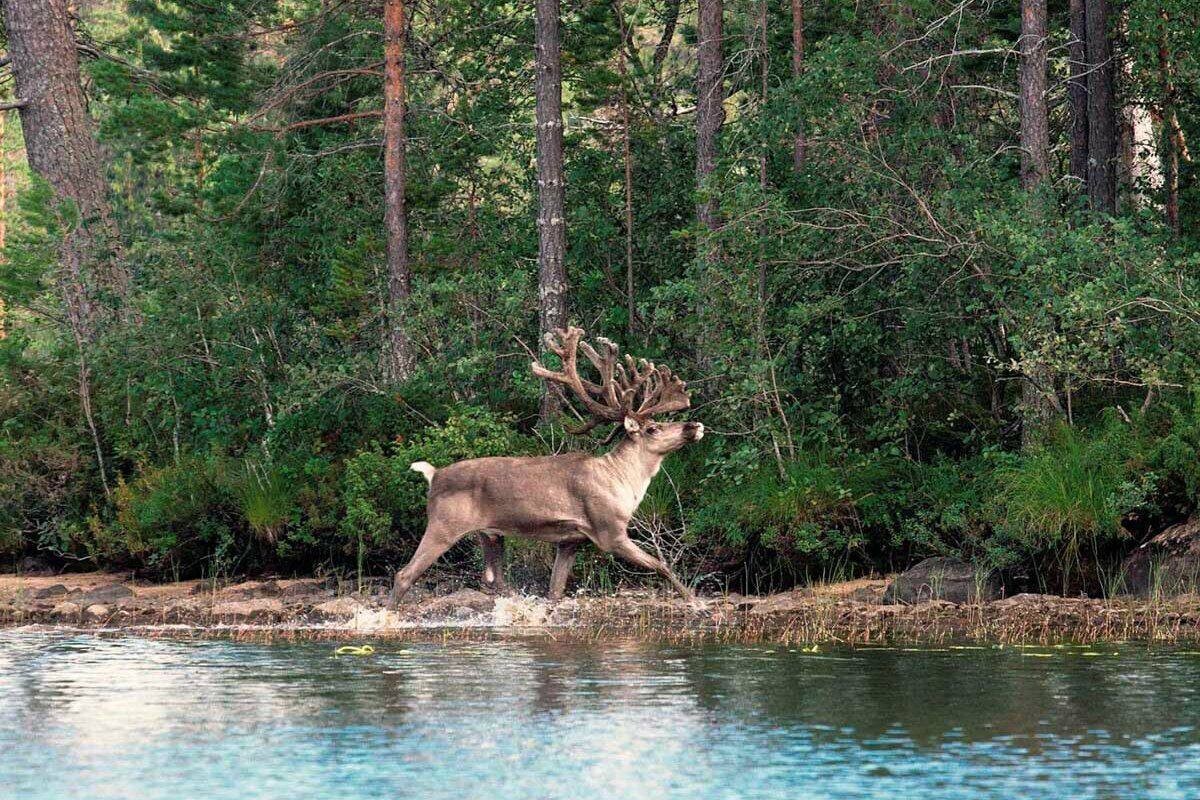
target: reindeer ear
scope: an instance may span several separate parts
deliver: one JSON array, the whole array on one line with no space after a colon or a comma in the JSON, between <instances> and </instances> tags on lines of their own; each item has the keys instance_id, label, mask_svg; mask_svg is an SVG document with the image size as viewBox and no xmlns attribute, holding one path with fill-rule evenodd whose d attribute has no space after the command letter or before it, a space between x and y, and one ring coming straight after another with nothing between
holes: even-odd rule
<instances>
[{"instance_id":1,"label":"reindeer ear","mask_svg":"<svg viewBox=\"0 0 1200 800\"><path fill-rule=\"evenodd\" d=\"M624 427L627 433L634 434L641 432L641 424L637 419L631 416L624 416Z\"/></svg>"}]
</instances>

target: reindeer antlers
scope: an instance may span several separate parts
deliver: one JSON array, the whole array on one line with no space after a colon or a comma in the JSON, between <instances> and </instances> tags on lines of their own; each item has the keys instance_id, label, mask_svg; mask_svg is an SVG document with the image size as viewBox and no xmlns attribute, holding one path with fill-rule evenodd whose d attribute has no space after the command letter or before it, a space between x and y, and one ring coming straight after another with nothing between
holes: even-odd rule
<instances>
[{"instance_id":1,"label":"reindeer antlers","mask_svg":"<svg viewBox=\"0 0 1200 800\"><path fill-rule=\"evenodd\" d=\"M605 338L597 338L598 350L582 340L584 330L574 327L547 333L544 340L547 348L562 359L562 371L551 371L535 360L530 366L534 374L543 379L570 388L593 418L574 432L583 433L604 421L619 422L627 416L645 418L688 408L690 403L685 384L668 367L658 366L644 359L636 361L629 354L625 355L623 364L619 361L617 344ZM577 352L580 348L599 374L600 382L595 383L581 377L578 371Z\"/></svg>"}]
</instances>

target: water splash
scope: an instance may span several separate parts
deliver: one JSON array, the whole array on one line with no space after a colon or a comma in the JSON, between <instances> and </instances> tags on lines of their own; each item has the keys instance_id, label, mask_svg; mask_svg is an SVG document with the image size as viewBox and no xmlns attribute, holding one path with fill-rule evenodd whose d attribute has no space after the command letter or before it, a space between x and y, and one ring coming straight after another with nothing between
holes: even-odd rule
<instances>
[{"instance_id":1,"label":"water splash","mask_svg":"<svg viewBox=\"0 0 1200 800\"><path fill-rule=\"evenodd\" d=\"M493 627L544 627L548 625L551 611L549 604L542 598L519 596L497 598L493 611Z\"/></svg>"},{"instance_id":2,"label":"water splash","mask_svg":"<svg viewBox=\"0 0 1200 800\"><path fill-rule=\"evenodd\" d=\"M354 630L363 632L382 631L390 629L413 627L412 623L401 619L396 613L385 608L373 609L359 606L354 612L353 616L349 622L349 627Z\"/></svg>"}]
</instances>

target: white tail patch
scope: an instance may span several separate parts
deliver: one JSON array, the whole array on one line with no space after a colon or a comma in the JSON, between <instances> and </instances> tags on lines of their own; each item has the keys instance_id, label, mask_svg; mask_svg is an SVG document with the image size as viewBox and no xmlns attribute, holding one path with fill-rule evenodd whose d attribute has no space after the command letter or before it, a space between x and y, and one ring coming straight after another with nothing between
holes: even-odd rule
<instances>
[{"instance_id":1,"label":"white tail patch","mask_svg":"<svg viewBox=\"0 0 1200 800\"><path fill-rule=\"evenodd\" d=\"M419 461L410 465L410 469L418 472L422 474L430 484L431 484L436 471L436 467L425 461Z\"/></svg>"}]
</instances>

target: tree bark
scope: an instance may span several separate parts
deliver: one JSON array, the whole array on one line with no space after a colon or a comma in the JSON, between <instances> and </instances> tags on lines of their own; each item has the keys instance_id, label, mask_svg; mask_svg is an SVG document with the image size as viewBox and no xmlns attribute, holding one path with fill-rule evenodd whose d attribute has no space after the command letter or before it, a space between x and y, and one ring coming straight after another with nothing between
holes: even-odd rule
<instances>
[{"instance_id":1,"label":"tree bark","mask_svg":"<svg viewBox=\"0 0 1200 800\"><path fill-rule=\"evenodd\" d=\"M28 163L34 172L47 181L58 199L72 205L79 218L66 220L58 280L74 331L84 341L90 341L95 335L98 316L121 306L128 298L130 279L117 250L119 243L103 165L81 83L75 36L67 0L3 0L2 9L10 50Z\"/></svg>"},{"instance_id":2,"label":"tree bark","mask_svg":"<svg viewBox=\"0 0 1200 800\"><path fill-rule=\"evenodd\" d=\"M1179 179L1180 157L1183 146L1183 132L1178 120L1177 97L1171 53L1168 42L1169 14L1164 9L1160 14L1162 25L1159 41L1158 56L1162 89L1162 146L1161 151L1165 214L1168 227L1177 238L1181 232L1179 210Z\"/></svg>"},{"instance_id":3,"label":"tree bark","mask_svg":"<svg viewBox=\"0 0 1200 800\"><path fill-rule=\"evenodd\" d=\"M805 41L804 28L804 5L803 0L791 0L792 32L792 67L793 77L798 79L803 74ZM793 169L797 174L803 170L807 153L807 144L804 127L803 116L798 114L793 144Z\"/></svg>"},{"instance_id":4,"label":"tree bark","mask_svg":"<svg viewBox=\"0 0 1200 800\"><path fill-rule=\"evenodd\" d=\"M5 139L7 124L7 112L0 110L0 264L7 260L5 249L7 228L7 152L5 148ZM3 297L0 297L0 341L6 337L5 306Z\"/></svg>"},{"instance_id":5,"label":"tree bark","mask_svg":"<svg viewBox=\"0 0 1200 800\"><path fill-rule=\"evenodd\" d=\"M407 141L405 125L406 97L405 50L406 42L406 20L403 0L385 0L383 8L384 34L384 179L387 276L387 293L383 317L382 365L383 381L394 385L410 377L414 361L406 325L406 308L411 291L411 276L408 248L408 230L406 206L406 153Z\"/></svg>"},{"instance_id":6,"label":"tree bark","mask_svg":"<svg viewBox=\"0 0 1200 800\"><path fill-rule=\"evenodd\" d=\"M1020 181L1022 188L1030 194L1030 212L1036 217L1045 216L1040 191L1050 174L1048 114L1046 96L1048 78L1047 67L1048 48L1046 0L1021 0L1021 32L1018 44L1019 56L1019 101L1021 158ZM1027 449L1034 445L1036 432L1052 417L1053 409L1049 394L1053 389L1053 374L1041 364L1026 365L1026 378L1022 383L1022 448Z\"/></svg>"},{"instance_id":7,"label":"tree bark","mask_svg":"<svg viewBox=\"0 0 1200 800\"><path fill-rule=\"evenodd\" d=\"M622 126L622 155L623 159L625 278L627 317L627 331L631 339L635 333L637 320L633 248L633 208L631 122L628 74L625 51L629 33L625 24L621 0L614 0L614 9L617 16L622 46L618 48L617 59L618 74L621 82L618 100Z\"/></svg>"},{"instance_id":8,"label":"tree bark","mask_svg":"<svg viewBox=\"0 0 1200 800\"><path fill-rule=\"evenodd\" d=\"M14 84L29 167L49 184L58 201L73 207L74 214L61 215L64 233L56 279L62 295L70 332L78 351L78 394L82 412L96 453L98 473L106 498L110 495L101 436L92 393L92 380L88 351L102 319L123 315L130 288L130 277L120 257L118 233L112 211L103 164L86 106L71 15L66 0L0 0L14 74Z\"/></svg>"},{"instance_id":9,"label":"tree bark","mask_svg":"<svg viewBox=\"0 0 1200 800\"><path fill-rule=\"evenodd\" d=\"M539 302L539 328L543 339L548 332L565 327L567 319L566 302L567 285L565 271L565 202L560 50L560 0L536 0L535 14L536 78L536 137L539 213L537 222L539 239L538 274ZM558 409L557 395L546 386L542 399L541 410L542 422L547 421Z\"/></svg>"},{"instance_id":10,"label":"tree bark","mask_svg":"<svg viewBox=\"0 0 1200 800\"><path fill-rule=\"evenodd\" d=\"M724 102L722 36L723 0L699 0L698 19L698 55L696 127L697 144L696 177L698 191L704 192L706 183L715 170L718 150L718 138L724 119ZM715 198L709 197L698 201L697 217L710 230L716 230L719 225L719 212Z\"/></svg>"},{"instance_id":11,"label":"tree bark","mask_svg":"<svg viewBox=\"0 0 1200 800\"><path fill-rule=\"evenodd\" d=\"M1080 186L1086 188L1088 173L1088 148L1087 67L1085 0L1069 0L1070 41L1068 48L1070 76L1068 83L1068 96L1071 113L1070 144L1070 174L1079 181Z\"/></svg>"},{"instance_id":12,"label":"tree bark","mask_svg":"<svg viewBox=\"0 0 1200 800\"><path fill-rule=\"evenodd\" d=\"M1046 98L1048 41L1047 36L1047 13L1046 0L1021 0L1021 34L1019 42L1019 99L1021 158L1020 181L1023 189L1035 192L1049 176L1049 134Z\"/></svg>"},{"instance_id":13,"label":"tree bark","mask_svg":"<svg viewBox=\"0 0 1200 800\"><path fill-rule=\"evenodd\" d=\"M1088 197L1093 208L1110 214L1116 212L1117 164L1118 152L1113 60L1110 33L1110 13L1108 0L1085 0L1086 46L1088 67L1087 84L1088 136Z\"/></svg>"}]
</instances>

